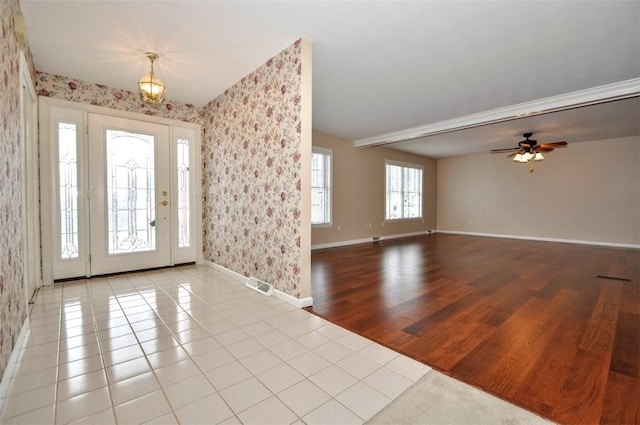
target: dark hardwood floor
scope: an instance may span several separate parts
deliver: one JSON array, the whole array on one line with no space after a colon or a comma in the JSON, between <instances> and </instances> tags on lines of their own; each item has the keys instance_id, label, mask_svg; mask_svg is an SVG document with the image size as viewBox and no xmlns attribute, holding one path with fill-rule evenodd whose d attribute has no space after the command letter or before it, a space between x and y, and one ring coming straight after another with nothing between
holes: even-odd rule
<instances>
[{"instance_id":1,"label":"dark hardwood floor","mask_svg":"<svg viewBox=\"0 0 640 425\"><path fill-rule=\"evenodd\" d=\"M447 234L435 234L312 252L312 293L314 304L310 311L344 327L405 354L451 376L562 424L640 424L640 250ZM632 280L602 278L598 275Z\"/></svg>"}]
</instances>

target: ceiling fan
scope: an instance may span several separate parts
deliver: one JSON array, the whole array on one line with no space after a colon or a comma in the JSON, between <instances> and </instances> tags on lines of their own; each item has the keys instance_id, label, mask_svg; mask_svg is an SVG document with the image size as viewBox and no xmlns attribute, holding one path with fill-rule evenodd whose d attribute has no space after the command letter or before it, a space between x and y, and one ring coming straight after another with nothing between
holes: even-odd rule
<instances>
[{"instance_id":1,"label":"ceiling fan","mask_svg":"<svg viewBox=\"0 0 640 425\"><path fill-rule=\"evenodd\" d=\"M530 163L529 172L534 172L534 162L544 160L543 152L549 152L554 150L555 148L568 146L566 141L537 144L539 143L535 140L530 139L534 133L529 132L522 135L526 139L518 143L518 147L502 149L495 149L491 150L491 153L500 153L511 152L508 157L514 156L513 161L523 163Z\"/></svg>"}]
</instances>

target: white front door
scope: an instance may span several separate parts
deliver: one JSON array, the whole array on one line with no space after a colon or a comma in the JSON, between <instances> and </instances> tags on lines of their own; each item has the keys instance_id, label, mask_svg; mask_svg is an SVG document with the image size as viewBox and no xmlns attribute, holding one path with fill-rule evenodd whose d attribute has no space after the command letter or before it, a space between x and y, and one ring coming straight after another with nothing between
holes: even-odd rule
<instances>
[{"instance_id":1,"label":"white front door","mask_svg":"<svg viewBox=\"0 0 640 425\"><path fill-rule=\"evenodd\" d=\"M164 125L101 115L89 114L89 206L90 228L90 274L94 275L171 265L171 220L169 127Z\"/></svg>"},{"instance_id":2,"label":"white front door","mask_svg":"<svg viewBox=\"0 0 640 425\"><path fill-rule=\"evenodd\" d=\"M41 97L41 160L43 281L47 283L57 280L168 266L196 261L201 239L197 232L201 207L199 184L199 127L181 122L156 122L138 119L134 114L116 115L117 111L106 110L102 113L83 110L72 105L65 107L48 104L60 102Z\"/></svg>"}]
</instances>

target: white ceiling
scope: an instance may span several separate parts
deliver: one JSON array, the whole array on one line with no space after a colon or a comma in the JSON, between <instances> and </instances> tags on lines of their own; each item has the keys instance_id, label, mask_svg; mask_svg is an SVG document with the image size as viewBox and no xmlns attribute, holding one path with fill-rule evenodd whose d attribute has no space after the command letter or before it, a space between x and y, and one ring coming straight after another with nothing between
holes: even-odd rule
<instances>
[{"instance_id":1,"label":"white ceiling","mask_svg":"<svg viewBox=\"0 0 640 425\"><path fill-rule=\"evenodd\" d=\"M149 71L144 52L151 50L161 55L155 71L168 85L168 99L200 106L207 103L301 36L313 42L313 126L316 130L354 140L363 139L618 82L640 78L640 1L322 1L248 1L226 0L104 1L20 0L37 70L135 91L137 79ZM574 142L640 134L638 98L565 112L542 115L397 143L388 146L436 157L440 157L486 152L494 148L515 146L523 132L533 131L539 141L564 140Z\"/></svg>"}]
</instances>

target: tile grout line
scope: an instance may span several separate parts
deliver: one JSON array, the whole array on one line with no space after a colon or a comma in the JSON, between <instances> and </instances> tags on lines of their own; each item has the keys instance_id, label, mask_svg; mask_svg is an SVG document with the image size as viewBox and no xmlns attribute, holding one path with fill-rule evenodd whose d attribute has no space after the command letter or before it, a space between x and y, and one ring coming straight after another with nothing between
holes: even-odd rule
<instances>
[{"instance_id":1,"label":"tile grout line","mask_svg":"<svg viewBox=\"0 0 640 425\"><path fill-rule=\"evenodd\" d=\"M231 412L236 416L235 413L220 394L213 384L206 375L206 373L197 365L189 351L184 348L183 344L177 336L176 333L163 318L159 315L153 307L140 291L138 287L129 280L132 287L145 302L153 312L156 317L162 322L178 345L186 354L188 358L195 366L205 378L212 387L213 390L228 407ZM165 391L165 387L158 378L155 370L149 362L147 353L144 350L129 320L125 312L125 316L129 325L132 329L135 337L151 370L153 373L156 380L159 384L162 391L168 403L172 413L178 421L177 414ZM186 311L183 308L162 286L150 279L153 283L155 290L159 290L170 298L176 307L180 308L181 311L185 312L190 319L196 321L205 331L208 335L219 343L215 338L199 321ZM114 295L118 301L120 308L125 311L119 299L113 290ZM184 407L194 402L207 397L205 396L192 401L183 407ZM171 384L173 385L191 378L186 378ZM171 280L179 286L182 285L178 283L173 279ZM199 297L198 298L200 299L212 308L214 308ZM225 348L224 347L221 343L221 348ZM192 291L188 291L194 295ZM157 417L152 419L156 419Z\"/></svg>"},{"instance_id":2,"label":"tile grout line","mask_svg":"<svg viewBox=\"0 0 640 425\"><path fill-rule=\"evenodd\" d=\"M220 393L213 383L206 374L194 360L190 352L184 348L183 344L171 328L168 325L169 331L177 338L175 338L179 345L185 352L189 358L211 386L215 393L225 404L233 415L237 419L241 422L236 413L231 407L226 400ZM186 313L189 317L200 325L210 337L214 339L227 353L235 358L232 353L228 352L225 346L218 341L213 334L210 333L209 330L204 327L200 321L199 321L188 312L187 313L177 301L163 288L158 286L161 290L169 296L180 309ZM195 294L189 289L185 288L192 294L209 306L210 308L214 309L216 308ZM192 401L183 407L185 407L193 403L206 397L206 396ZM163 323L167 324L163 319ZM230 417L223 420L228 420ZM177 285L181 286L183 285L179 284Z\"/></svg>"},{"instance_id":3,"label":"tile grout line","mask_svg":"<svg viewBox=\"0 0 640 425\"><path fill-rule=\"evenodd\" d=\"M133 335L136 340L138 345L149 368L160 387L160 390L165 398L174 417L177 421L177 416L171 404L163 386L157 376L155 370L152 366L135 330L132 325L125 309L122 305L120 299L116 294L110 282L108 280L110 289L111 287L111 292L116 300L120 308L123 312L128 325L131 329ZM158 317L166 326L164 321L155 311L144 297L136 286L132 284L131 280L127 277L128 282L135 291L137 295L141 297L145 304L149 306L153 312L154 316ZM145 396L152 393L147 393L126 401L120 404L127 403ZM115 410L116 406L112 399L112 404L114 412L114 416L117 424L118 420ZM144 421L148 422L162 416L162 414ZM154 287L158 287L157 286L154 281Z\"/></svg>"},{"instance_id":4,"label":"tile grout line","mask_svg":"<svg viewBox=\"0 0 640 425\"><path fill-rule=\"evenodd\" d=\"M208 379L205 374L194 360L189 351L184 348L182 343L174 331L161 316L157 314L155 310L144 297L143 298L147 304L152 310L157 317L161 320L163 324L167 327L168 331L175 340L180 348L184 351L189 359L207 380L211 385L216 394L224 401L224 399L218 393L217 389L213 385ZM185 311L182 307L165 289L158 285L154 281L154 287L158 289L168 296L172 300L176 307L180 308L180 310L185 312L192 320L196 320L189 313ZM168 396L164 392L164 386L156 376L156 378L161 387L174 416L179 423L177 412L176 414L175 410ZM205 396L198 399L192 401L185 406L202 399L207 396ZM171 384L173 385L191 378L187 378ZM213 336L205 329L208 335L213 338ZM155 370L151 368L154 373L155 377ZM200 322L196 321L202 326ZM230 411L234 411L230 409ZM180 284L177 285L181 286ZM146 352L145 355L146 358Z\"/></svg>"},{"instance_id":5,"label":"tile grout line","mask_svg":"<svg viewBox=\"0 0 640 425\"><path fill-rule=\"evenodd\" d=\"M53 418L55 422L55 407L57 394L58 370L59 347L60 341L61 323L60 316L61 314L59 310L58 315L58 346L56 356L56 361L55 365L56 369L56 378L54 390L53 404L54 414ZM21 346L13 348L21 351L25 351L32 331L31 320L31 316L35 303L30 305L30 308L27 317L29 320L26 330L26 334L21 342ZM9 419L19 417L23 415L28 414L45 407L52 406L49 404L44 406L30 408L16 415L10 417L4 418L0 415L0 419ZM9 377L9 381L16 379L18 370L17 368L12 372L12 376ZM3 401L3 410L0 414L3 414L6 407L6 400L10 397L8 392ZM17 394L20 395L46 386L46 384ZM20 363L20 361L16 361L16 368ZM40 358L45 356L39 356L35 359ZM33 373L37 373L41 371L31 372ZM45 343L37 345L45 345Z\"/></svg>"},{"instance_id":6,"label":"tile grout line","mask_svg":"<svg viewBox=\"0 0 640 425\"><path fill-rule=\"evenodd\" d=\"M59 321L58 330L58 344L56 364L56 377L54 393L53 416L53 422L55 425L57 421L58 405L58 388L60 380L60 362L61 354L62 338L63 316L63 311L62 304L63 306L64 296L65 284L62 284L62 288L60 288L59 306L58 323Z\"/></svg>"},{"instance_id":7,"label":"tile grout line","mask_svg":"<svg viewBox=\"0 0 640 425\"><path fill-rule=\"evenodd\" d=\"M230 406L225 398L221 395L219 390L215 386L208 376L194 360L189 351L184 348L181 341L177 338L176 339L180 346L187 354L196 367L201 373L207 381L212 387L215 392L225 404L229 409L229 410L238 421L242 422L238 416L238 415L256 405L249 406L241 411L236 413L234 409ZM250 373L251 377L255 379L263 385L264 385L257 376L257 375L252 372L246 368L246 366L242 363L240 358L236 357L233 353L229 352L225 345L216 339L215 335L211 334L209 330L197 319L190 314L191 313L185 311L190 318L198 323L205 331L212 338L231 356L246 370ZM212 305L204 299L196 294L190 289L185 288L191 293L211 308L215 310L215 306ZM265 386L272 396L276 398L282 402L269 388ZM251 379L247 378L237 383L232 385L226 388L228 388L241 382ZM171 295L164 290L164 288L161 288L164 292L176 302L171 296ZM234 323L235 329L240 329L242 328ZM293 412L292 412L299 420L303 419ZM186 405L187 406L195 401L200 400L205 397L202 397ZM176 303L176 305L184 311L180 305L181 304ZM247 339L252 339L254 338L248 334L249 338ZM263 346L265 350L270 351L268 348ZM173 331L170 327L170 330L173 334ZM230 417L223 420L228 420ZM181 283L177 285L182 286ZM225 367L223 365L219 367Z\"/></svg>"},{"instance_id":8,"label":"tile grout line","mask_svg":"<svg viewBox=\"0 0 640 425\"><path fill-rule=\"evenodd\" d=\"M85 282L87 289L88 299L89 299L91 310L91 315L93 322L95 334L95 339L96 337L102 368L102 372L105 378L107 389L109 395L109 399L111 403L111 411L116 424L118 422L115 409L115 404L113 400L113 395L112 393L110 380L107 371L106 362L104 356L104 352L101 341L98 327L98 323L95 311L93 295L93 291L89 284Z\"/></svg>"}]
</instances>

